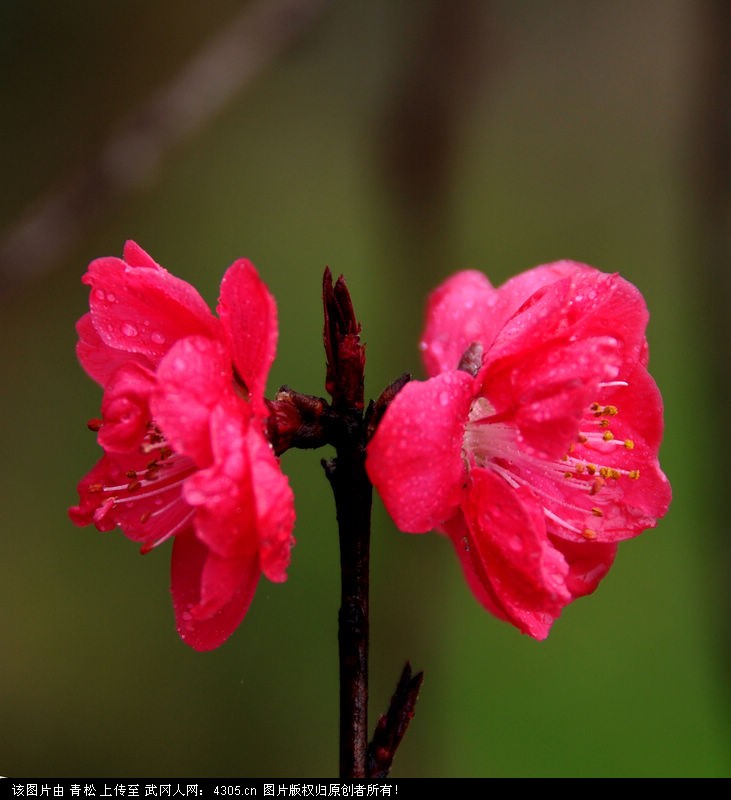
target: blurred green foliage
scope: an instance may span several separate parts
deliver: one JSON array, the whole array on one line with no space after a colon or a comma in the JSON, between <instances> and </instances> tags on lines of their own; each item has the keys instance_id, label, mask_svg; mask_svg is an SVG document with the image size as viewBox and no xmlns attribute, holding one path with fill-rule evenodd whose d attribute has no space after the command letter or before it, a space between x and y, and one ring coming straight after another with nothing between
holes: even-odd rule
<instances>
[{"instance_id":1,"label":"blurred green foliage","mask_svg":"<svg viewBox=\"0 0 731 800\"><path fill-rule=\"evenodd\" d=\"M72 527L65 509L76 501L75 484L100 455L84 421L98 413L100 394L76 363L74 323L87 307L80 276L93 256L120 254L124 240L132 237L169 269L194 283L213 305L221 275L234 257L250 256L279 302L280 342L269 390L286 383L303 392L324 393L320 287L324 266L345 275L364 328L369 398L404 370L420 375L417 345L425 296L443 277L466 266L484 270L495 283L536 264L567 256L623 275L641 287L650 307L651 368L666 401L666 436L661 459L674 487L674 505L657 529L621 546L617 563L597 592L566 610L547 641L538 644L485 613L468 592L447 540L399 534L375 500L372 558L371 725L385 708L405 659L426 675L417 713L395 761L392 777L549 776L731 776L723 583L716 556L718 541L708 378L715 351L697 323L703 310L695 288L694 197L688 186L693 71L700 45L696 5L689 0L625 2L494 2L483 48L489 54L457 133L446 206L450 260L421 259L431 242L411 239L377 153L385 106L430 4L346 1L332 4L298 45L276 61L204 130L175 150L144 186L122 199L48 271L19 281L0 301L3 351L0 606L0 773L13 776L334 777L337 767L337 616L339 581L335 512L316 452L290 452L282 458L297 498L297 543L286 584L261 583L246 622L222 648L209 654L193 653L176 637L168 591L169 549L164 546L143 558L125 537ZM225 24L240 4L228 0L186 5L165 1L95 4L77 0L29 4L5 0L0 9L0 70L3 92L1 221L9 226L28 203L95 153L127 111L178 70L207 36Z\"/></svg>"}]
</instances>

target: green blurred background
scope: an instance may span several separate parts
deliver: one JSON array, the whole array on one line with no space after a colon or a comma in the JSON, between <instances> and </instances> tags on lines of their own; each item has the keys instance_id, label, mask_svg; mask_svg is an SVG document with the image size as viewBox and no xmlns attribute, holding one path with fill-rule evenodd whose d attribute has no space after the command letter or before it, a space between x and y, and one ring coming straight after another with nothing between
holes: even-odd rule
<instances>
[{"instance_id":1,"label":"green blurred background","mask_svg":"<svg viewBox=\"0 0 731 800\"><path fill-rule=\"evenodd\" d=\"M297 4L311 15L284 46L267 41L261 69L189 135L173 136L157 163L147 163L143 146L123 164L122 175L139 177L128 186L98 174L99 155L155 91L180 75L198 51L245 10L273 14L279 33L291 18L274 13L281 3L136 1L0 2L1 137L0 248L28 209L43 219L46 192L60 186L64 224L37 229L31 246L4 250L0 320L3 346L0 602L0 774L39 777L336 777L338 743L337 666L338 550L332 498L315 452L289 452L282 459L297 496L297 542L286 584L261 583L247 619L226 644L210 654L195 653L177 639L168 592L169 544L144 557L122 535L75 528L66 517L78 481L100 454L84 422L99 412L100 392L76 363L74 323L88 305L80 275L95 256L121 254L124 239L134 239L214 304L222 272L237 256L251 257L278 300L281 339L268 391L285 382L301 391L323 394L320 287L324 266L345 275L363 325L369 398L405 370L421 376L417 345L426 294L458 268L480 268L497 284L532 265L567 257L619 272L642 289L650 308L651 369L666 398L666 437L660 457L675 490L671 511L656 529L622 546L614 569L595 594L569 607L541 644L487 615L468 592L448 542L435 534L415 537L397 533L376 499L372 548L371 727L385 708L406 658L426 675L415 718L395 761L392 777L555 776L731 776L727 535L724 393L728 343L719 336L727 310L721 283L730 266L719 257L724 149L713 135L719 107L718 33L729 20L726 3L683 0L493 0L379 0ZM68 196L80 169L86 183Z\"/></svg>"}]
</instances>

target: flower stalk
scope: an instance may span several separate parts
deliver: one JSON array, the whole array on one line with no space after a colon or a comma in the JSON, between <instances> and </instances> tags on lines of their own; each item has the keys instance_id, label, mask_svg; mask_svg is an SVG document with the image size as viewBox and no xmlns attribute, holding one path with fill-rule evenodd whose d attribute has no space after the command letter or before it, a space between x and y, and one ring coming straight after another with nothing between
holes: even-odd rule
<instances>
[{"instance_id":1,"label":"flower stalk","mask_svg":"<svg viewBox=\"0 0 731 800\"><path fill-rule=\"evenodd\" d=\"M412 717L423 674L412 676L410 666L406 665L386 715L381 716L372 742L368 742L368 700L370 539L373 487L365 467L366 447L388 405L410 379L408 375L402 376L388 386L377 400L364 407L365 348L360 339L361 326L357 320L346 284L342 277L333 282L331 271L326 268L323 279L324 345L327 359L325 385L331 400L299 393L284 385L269 404L268 435L277 456L290 448L313 449L328 445L335 447L335 457L321 461L334 495L339 538L341 575L341 601L338 618L340 702L339 721L339 777L352 779L387 776L398 746Z\"/></svg>"}]
</instances>

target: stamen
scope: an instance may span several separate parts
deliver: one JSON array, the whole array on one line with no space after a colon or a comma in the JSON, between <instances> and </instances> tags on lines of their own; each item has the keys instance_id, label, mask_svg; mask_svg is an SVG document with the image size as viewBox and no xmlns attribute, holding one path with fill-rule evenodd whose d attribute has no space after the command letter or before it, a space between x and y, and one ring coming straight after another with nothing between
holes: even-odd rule
<instances>
[{"instance_id":1,"label":"stamen","mask_svg":"<svg viewBox=\"0 0 731 800\"><path fill-rule=\"evenodd\" d=\"M610 419L619 415L618 406L597 401L591 403L585 411L582 428L562 456L548 459L531 454L520 446L516 428L505 414L498 415L489 401L483 397L475 401L471 408L463 439L463 457L468 470L474 465L494 471L513 488L527 487L539 502L547 520L588 541L596 540L600 535L601 527L594 528L591 519L603 520L605 511L588 501L606 487L607 492L614 491L606 485L624 478L639 479L639 470L613 466L611 455L616 447L631 450L635 447L632 439L618 438L614 430L610 430ZM551 481L571 480L570 491ZM606 386L627 386L624 381L615 381Z\"/></svg>"}]
</instances>

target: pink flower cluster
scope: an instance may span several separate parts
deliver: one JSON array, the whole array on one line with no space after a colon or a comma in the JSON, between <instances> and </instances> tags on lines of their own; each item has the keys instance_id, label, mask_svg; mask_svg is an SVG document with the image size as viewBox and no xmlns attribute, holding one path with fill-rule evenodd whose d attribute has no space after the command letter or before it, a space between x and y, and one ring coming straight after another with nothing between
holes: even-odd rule
<instances>
[{"instance_id":1,"label":"pink flower cluster","mask_svg":"<svg viewBox=\"0 0 731 800\"><path fill-rule=\"evenodd\" d=\"M451 539L471 590L490 612L537 639L544 639L567 603L594 590L612 565L618 543L654 526L670 505L670 486L657 461L663 426L662 399L647 369L647 310L639 291L624 279L574 262L563 261L529 270L496 289L477 271L458 272L431 295L421 347L429 379L408 382L389 403L367 447L366 469L396 525L405 532L439 531ZM119 528L145 552L172 538L171 589L178 631L188 645L205 651L223 644L245 616L261 576L283 582L289 562L295 516L293 495L267 433L286 439L264 395L278 334L275 302L250 261L238 260L225 273L215 316L194 288L166 271L134 242L126 242L123 257L92 261L82 281L90 287L90 311L79 320L77 353L83 368L103 387L101 418L90 421L104 455L78 485L79 503L68 511L73 522L106 531ZM349 363L358 399L362 388L362 351L356 347ZM335 379L335 352L328 351L328 387Z\"/></svg>"},{"instance_id":2,"label":"pink flower cluster","mask_svg":"<svg viewBox=\"0 0 731 800\"><path fill-rule=\"evenodd\" d=\"M575 262L561 261L527 271L495 289L481 272L463 271L446 280L430 297L421 348L429 380L409 382L390 404L369 446L367 465L369 475L399 529L410 533L438 530L450 538L475 597L493 614L539 640L545 638L562 609L573 600L594 591L613 563L618 543L654 526L668 508L672 491L657 461L663 426L662 402L658 389L647 371L648 351L645 331L649 315L640 292L624 279Z\"/></svg>"},{"instance_id":3,"label":"pink flower cluster","mask_svg":"<svg viewBox=\"0 0 731 800\"><path fill-rule=\"evenodd\" d=\"M249 261L235 261L223 277L216 317L193 287L170 274L133 242L126 242L123 259L101 258L91 263L82 281L90 287L90 311L79 320L77 354L84 369L104 388L101 419L90 421L105 455L79 484L80 503L69 511L71 519L79 525L93 524L103 532L119 526L128 538L140 543L144 553L174 536L171 573L171 588L178 630L183 640L199 651L215 648L228 638L246 614L261 574L273 581L284 581L289 561L295 515L292 492L265 435L266 409L263 392L277 345L276 304Z\"/></svg>"}]
</instances>

